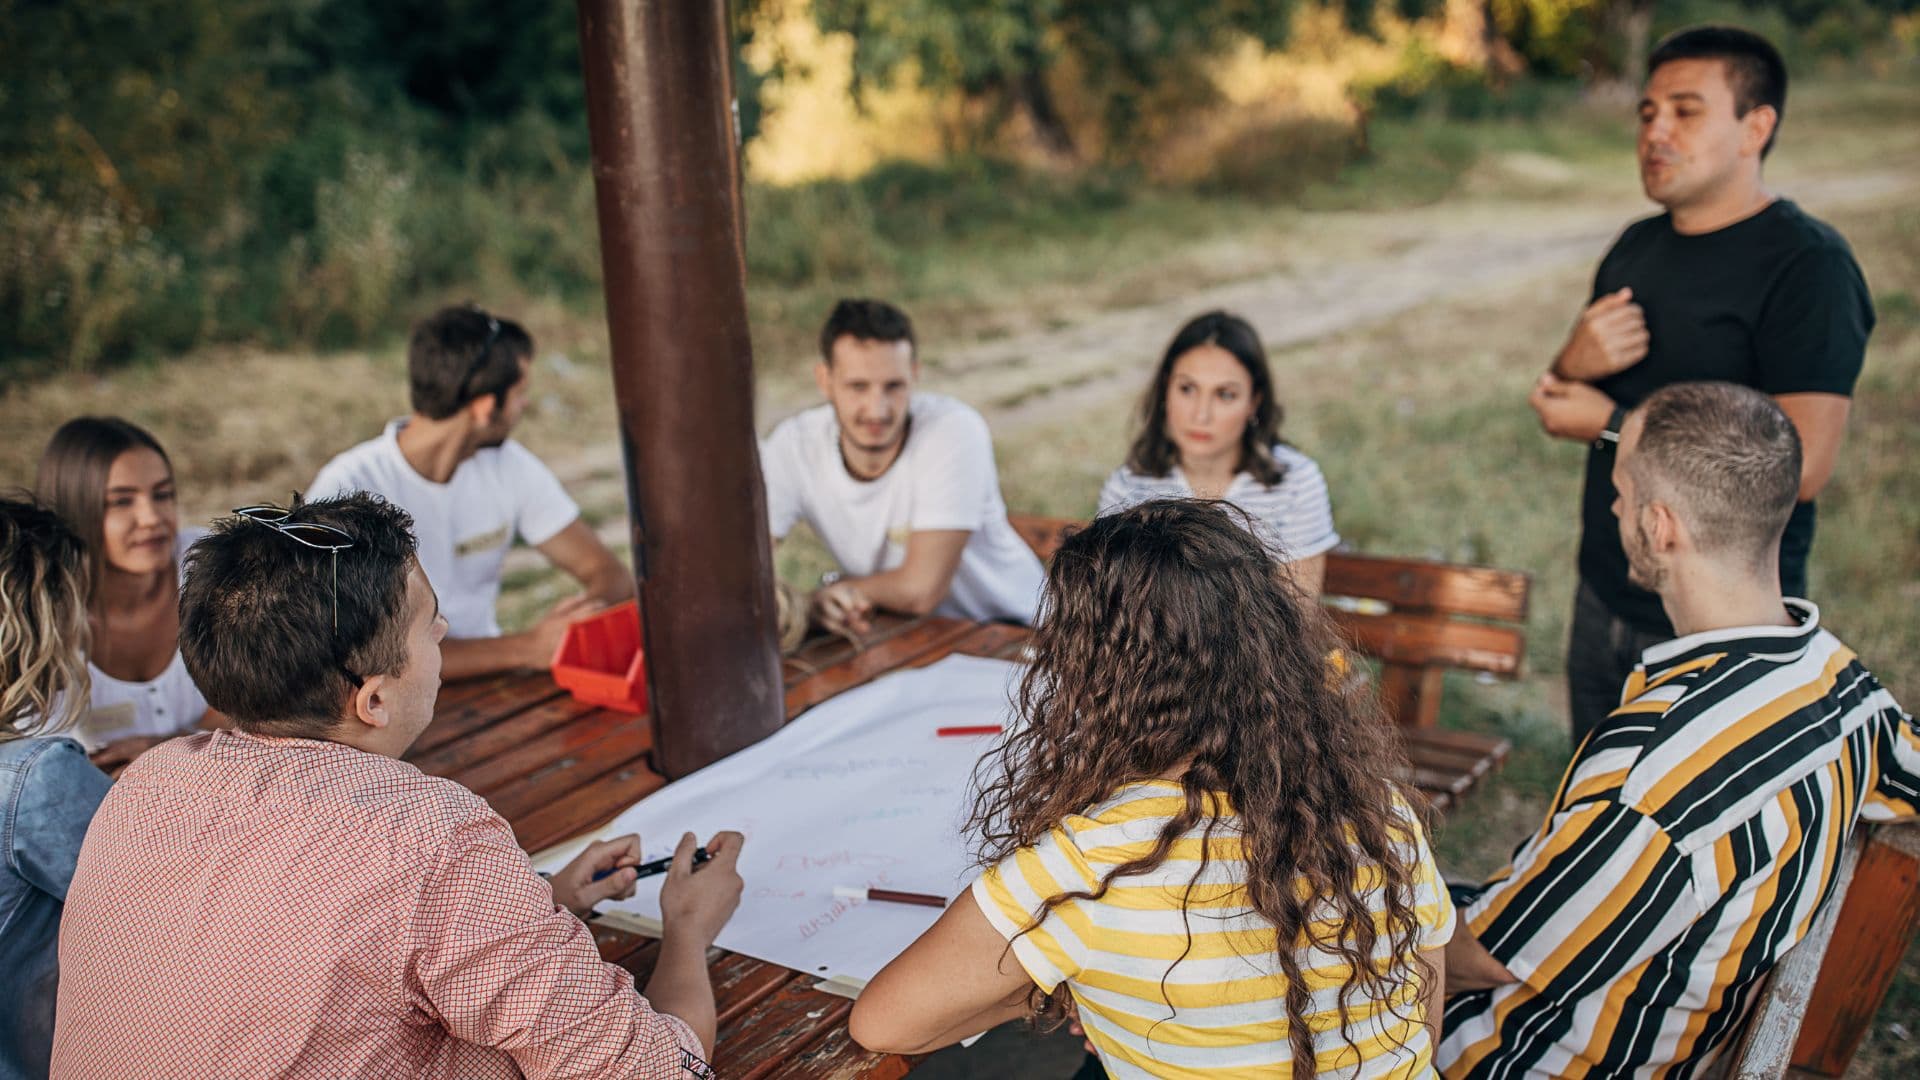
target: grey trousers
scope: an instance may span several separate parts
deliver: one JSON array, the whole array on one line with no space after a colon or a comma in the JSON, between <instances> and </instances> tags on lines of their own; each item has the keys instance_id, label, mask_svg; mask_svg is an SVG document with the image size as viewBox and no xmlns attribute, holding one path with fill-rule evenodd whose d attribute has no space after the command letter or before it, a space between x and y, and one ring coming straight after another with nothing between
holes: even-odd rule
<instances>
[{"instance_id":1,"label":"grey trousers","mask_svg":"<svg viewBox=\"0 0 1920 1080\"><path fill-rule=\"evenodd\" d=\"M1670 639L1666 636L1647 633L1613 615L1590 586L1583 579L1576 595L1566 663L1573 742L1576 751L1595 727L1620 703L1622 689L1645 649Z\"/></svg>"}]
</instances>

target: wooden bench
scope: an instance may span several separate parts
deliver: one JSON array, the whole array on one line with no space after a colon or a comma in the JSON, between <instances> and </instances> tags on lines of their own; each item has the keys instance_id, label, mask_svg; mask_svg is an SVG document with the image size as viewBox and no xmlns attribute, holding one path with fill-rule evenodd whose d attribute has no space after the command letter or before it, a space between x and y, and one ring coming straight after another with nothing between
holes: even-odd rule
<instances>
[{"instance_id":1,"label":"wooden bench","mask_svg":"<svg viewBox=\"0 0 1920 1080\"><path fill-rule=\"evenodd\" d=\"M1858 826L1837 869L1834 890L1805 937L1782 957L1765 982L1742 1033L1710 1075L1731 1080L1844 1076L1884 998L1920 920L1920 825Z\"/></svg>"},{"instance_id":2,"label":"wooden bench","mask_svg":"<svg viewBox=\"0 0 1920 1080\"><path fill-rule=\"evenodd\" d=\"M1446 670L1457 669L1511 678L1522 672L1530 586L1529 575L1513 571L1409 559L1329 553L1323 597L1330 615L1356 651L1380 663L1380 692L1390 715L1403 727L1415 785L1427 792L1438 808L1446 809L1507 758L1511 742L1494 736L1439 729L1436 724ZM1043 561L1050 558L1078 520L1010 513L1008 521Z\"/></svg>"}]
</instances>

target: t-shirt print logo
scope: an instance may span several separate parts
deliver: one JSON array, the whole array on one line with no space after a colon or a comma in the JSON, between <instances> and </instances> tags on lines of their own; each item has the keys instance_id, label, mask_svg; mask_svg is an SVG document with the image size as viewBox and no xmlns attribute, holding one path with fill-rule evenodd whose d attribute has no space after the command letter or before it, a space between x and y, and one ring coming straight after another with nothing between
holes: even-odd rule
<instances>
[{"instance_id":1,"label":"t-shirt print logo","mask_svg":"<svg viewBox=\"0 0 1920 1080\"><path fill-rule=\"evenodd\" d=\"M683 1070L703 1080L714 1080L717 1074L713 1070L709 1064L690 1051L683 1049L680 1063Z\"/></svg>"},{"instance_id":2,"label":"t-shirt print logo","mask_svg":"<svg viewBox=\"0 0 1920 1080\"><path fill-rule=\"evenodd\" d=\"M483 534L460 541L455 546L455 557L465 557L501 546L508 538L509 528L506 524L498 528Z\"/></svg>"},{"instance_id":3,"label":"t-shirt print logo","mask_svg":"<svg viewBox=\"0 0 1920 1080\"><path fill-rule=\"evenodd\" d=\"M105 731L132 723L136 717L136 708L134 702L120 702L113 704L92 708L89 712L88 722L90 727L96 731Z\"/></svg>"}]
</instances>

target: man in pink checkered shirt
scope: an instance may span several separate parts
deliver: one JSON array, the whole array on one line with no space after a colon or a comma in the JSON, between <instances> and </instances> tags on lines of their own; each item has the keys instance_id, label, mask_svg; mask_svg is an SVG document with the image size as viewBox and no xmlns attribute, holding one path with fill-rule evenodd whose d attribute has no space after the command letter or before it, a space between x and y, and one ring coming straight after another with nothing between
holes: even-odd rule
<instances>
[{"instance_id":1,"label":"man in pink checkered shirt","mask_svg":"<svg viewBox=\"0 0 1920 1080\"><path fill-rule=\"evenodd\" d=\"M657 969L642 998L627 971L603 962L579 917L601 899L632 894L638 837L596 843L548 883L534 873L507 824L474 793L398 760L432 718L445 622L417 560L405 512L361 493L281 511L257 510L224 522L190 552L181 603L181 649L192 678L235 728L171 741L137 759L102 803L80 853L62 924L53 1075L81 1077L240 1076L313 1077L705 1077L717 1021L704 953L739 901L738 833L709 840L713 861L694 872L692 836L683 837L662 893L665 930Z\"/></svg>"}]
</instances>

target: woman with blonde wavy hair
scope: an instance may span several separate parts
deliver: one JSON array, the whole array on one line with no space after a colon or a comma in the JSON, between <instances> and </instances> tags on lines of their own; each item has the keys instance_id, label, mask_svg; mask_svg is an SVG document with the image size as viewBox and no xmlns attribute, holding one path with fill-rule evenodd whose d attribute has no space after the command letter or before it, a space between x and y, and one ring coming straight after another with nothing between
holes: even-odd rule
<instances>
[{"instance_id":1,"label":"woman with blonde wavy hair","mask_svg":"<svg viewBox=\"0 0 1920 1080\"><path fill-rule=\"evenodd\" d=\"M77 721L88 700L86 581L88 576L84 546L56 514L27 502L0 497L0 820L6 823L0 873L0 1059L0 1080L48 1075L57 979L57 935L65 896L85 832L110 783L77 742L60 735Z\"/></svg>"},{"instance_id":2,"label":"woman with blonde wavy hair","mask_svg":"<svg viewBox=\"0 0 1920 1080\"><path fill-rule=\"evenodd\" d=\"M1406 769L1392 730L1369 693L1329 674L1332 633L1316 605L1301 598L1252 532L1221 503L1154 501L1097 519L1065 541L1050 566L1031 662L1017 693L1018 720L982 768L972 824L983 872L928 932L868 984L852 1015L852 1035L869 1048L922 1053L1023 1015L1057 1023L1075 1013L1108 1074L1117 1077L1431 1077L1440 1019L1444 952L1455 918L1414 809L1392 780Z\"/></svg>"}]
</instances>

